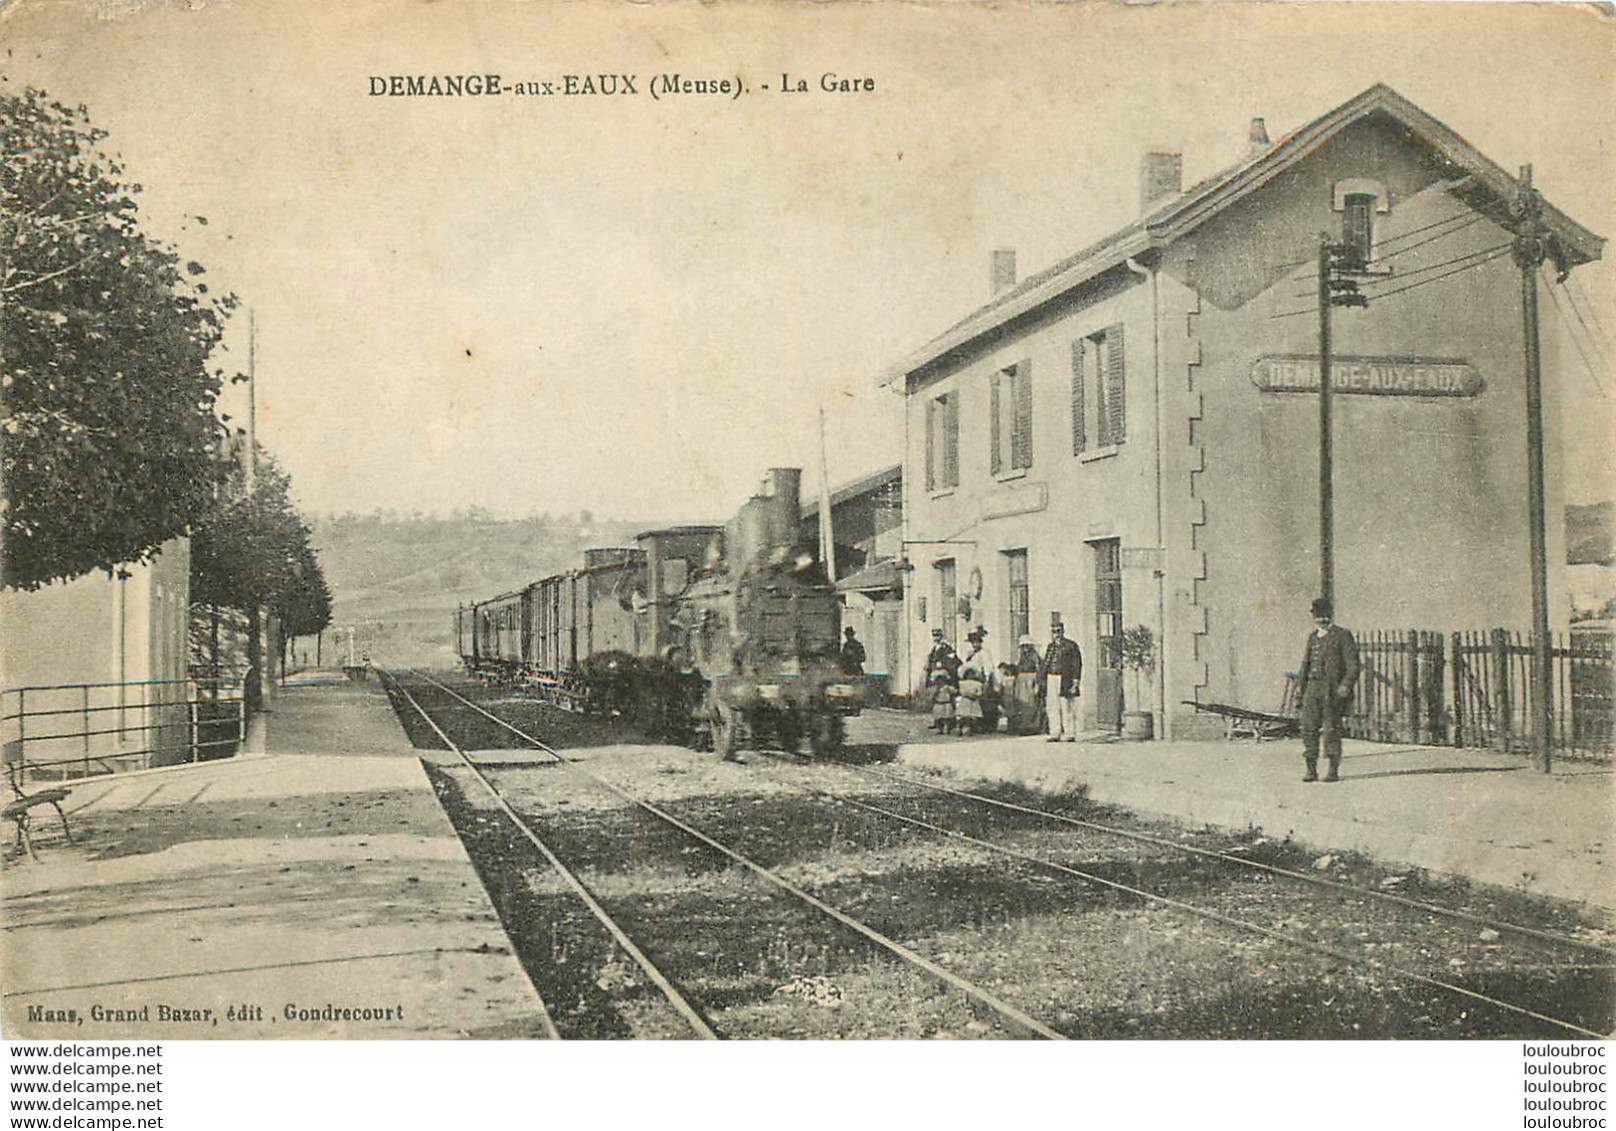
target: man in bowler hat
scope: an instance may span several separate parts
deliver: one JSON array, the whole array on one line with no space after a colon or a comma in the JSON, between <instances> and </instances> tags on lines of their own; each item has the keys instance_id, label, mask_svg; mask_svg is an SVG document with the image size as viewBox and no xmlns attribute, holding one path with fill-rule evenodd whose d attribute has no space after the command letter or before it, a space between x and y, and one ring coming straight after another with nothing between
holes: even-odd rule
<instances>
[{"instance_id":1,"label":"man in bowler hat","mask_svg":"<svg viewBox=\"0 0 1616 1131\"><path fill-rule=\"evenodd\" d=\"M1353 696L1360 668L1357 646L1351 634L1333 622L1333 608L1328 600L1323 597L1313 600L1311 610L1316 628L1309 635L1300 672L1299 700L1301 704L1300 727L1304 744L1305 782L1319 781L1318 764L1321 732L1327 764L1323 782L1338 782L1342 752L1341 741L1342 717Z\"/></svg>"}]
</instances>

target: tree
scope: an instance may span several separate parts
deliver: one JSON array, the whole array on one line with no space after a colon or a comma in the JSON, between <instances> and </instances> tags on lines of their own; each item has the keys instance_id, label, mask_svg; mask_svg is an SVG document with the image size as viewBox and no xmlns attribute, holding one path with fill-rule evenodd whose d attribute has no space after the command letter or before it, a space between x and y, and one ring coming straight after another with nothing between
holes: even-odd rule
<instances>
[{"instance_id":1,"label":"tree","mask_svg":"<svg viewBox=\"0 0 1616 1131\"><path fill-rule=\"evenodd\" d=\"M275 612L287 637L309 636L317 634L330 624L332 611L331 593L313 548L305 543L298 551L288 587L277 596Z\"/></svg>"},{"instance_id":2,"label":"tree","mask_svg":"<svg viewBox=\"0 0 1616 1131\"><path fill-rule=\"evenodd\" d=\"M213 410L225 376L208 365L235 299L209 297L201 266L140 233L136 222L138 185L123 181L123 166L100 149L107 132L91 125L85 107L69 108L32 88L19 95L0 91L0 442L0 504L5 522L0 584L24 589L151 557L160 544L184 532L212 500L224 431Z\"/></svg>"},{"instance_id":3,"label":"tree","mask_svg":"<svg viewBox=\"0 0 1616 1131\"><path fill-rule=\"evenodd\" d=\"M298 551L287 587L277 595L274 608L282 628L283 668L292 642L296 637L317 635L330 624L332 609L331 594L313 548L305 541Z\"/></svg>"},{"instance_id":4,"label":"tree","mask_svg":"<svg viewBox=\"0 0 1616 1131\"><path fill-rule=\"evenodd\" d=\"M191 557L191 602L208 608L215 630L212 646L213 664L218 665L217 629L220 608L235 609L247 614L248 666L262 674L263 660L260 649L262 609L296 620L295 636L317 632L330 622L330 592L309 540L310 531L290 500L290 480L269 455L259 451L251 487L242 468L230 467L209 506L192 528ZM257 707L257 687L250 680L247 693L249 707Z\"/></svg>"}]
</instances>

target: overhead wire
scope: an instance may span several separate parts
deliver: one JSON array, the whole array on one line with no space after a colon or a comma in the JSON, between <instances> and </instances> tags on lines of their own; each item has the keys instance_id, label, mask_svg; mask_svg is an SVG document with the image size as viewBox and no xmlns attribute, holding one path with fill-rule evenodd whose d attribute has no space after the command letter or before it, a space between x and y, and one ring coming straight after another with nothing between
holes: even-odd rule
<instances>
[{"instance_id":1,"label":"overhead wire","mask_svg":"<svg viewBox=\"0 0 1616 1131\"><path fill-rule=\"evenodd\" d=\"M1567 287L1562 286L1566 301L1585 333L1588 341L1598 355L1607 372L1612 372L1611 357L1607 351L1602 328L1598 328L1597 321L1590 325L1593 315L1591 306L1588 310L1589 318L1585 320L1574 293Z\"/></svg>"},{"instance_id":2,"label":"overhead wire","mask_svg":"<svg viewBox=\"0 0 1616 1131\"><path fill-rule=\"evenodd\" d=\"M1589 357L1581 342L1557 292L1558 288L1550 287L1548 290L1554 305L1567 329L1567 336L1572 342L1582 360L1585 367L1601 396L1608 400L1610 396L1599 376L1595 366Z\"/></svg>"},{"instance_id":3,"label":"overhead wire","mask_svg":"<svg viewBox=\"0 0 1616 1131\"><path fill-rule=\"evenodd\" d=\"M1390 260L1437 240L1445 238L1482 221L1485 218L1477 214L1464 219L1464 221L1456 226L1396 250L1383 254L1379 258L1383 260ZM1394 240L1389 239L1379 245L1382 250Z\"/></svg>"},{"instance_id":4,"label":"overhead wire","mask_svg":"<svg viewBox=\"0 0 1616 1131\"><path fill-rule=\"evenodd\" d=\"M1363 282L1363 286L1373 286L1386 284L1444 268L1467 258L1484 255L1498 249L1512 247L1512 243L1496 245L1492 248L1480 249L1436 263L1414 268L1401 272L1394 272L1383 277L1372 277ZM1386 262L1405 252L1410 251L1434 240L1456 232L1461 229L1453 229L1414 245L1378 258L1375 262ZM1308 291L1295 293L1294 297L1302 298L1312 296L1316 291L1312 287ZM1317 273L1311 275L1316 287Z\"/></svg>"},{"instance_id":5,"label":"overhead wire","mask_svg":"<svg viewBox=\"0 0 1616 1131\"><path fill-rule=\"evenodd\" d=\"M1570 282L1577 292L1581 293L1584 305L1588 308L1589 316L1606 342L1610 342L1610 336L1597 316L1593 305L1587 295L1586 289L1579 278L1573 277Z\"/></svg>"},{"instance_id":6,"label":"overhead wire","mask_svg":"<svg viewBox=\"0 0 1616 1131\"><path fill-rule=\"evenodd\" d=\"M1379 242L1380 246L1386 247L1427 231L1449 224L1459 222L1460 227L1476 222L1485 217L1478 213L1468 214L1461 212L1410 230L1386 237Z\"/></svg>"},{"instance_id":7,"label":"overhead wire","mask_svg":"<svg viewBox=\"0 0 1616 1131\"><path fill-rule=\"evenodd\" d=\"M1502 244L1494 247L1471 252L1442 262L1425 266L1396 277L1395 281L1414 280L1403 285L1375 292L1365 292L1366 298L1375 299L1389 297L1451 276L1474 267L1478 267L1511 251L1514 244ZM1319 307L1315 306L1269 315L1270 319L1284 318L1310 313L1317 313ZM1364 286L1384 285L1395 280L1389 279L1369 283ZM1443 272L1426 278L1415 278L1436 271ZM1312 297L1316 293L1311 291L1294 297Z\"/></svg>"},{"instance_id":8,"label":"overhead wire","mask_svg":"<svg viewBox=\"0 0 1616 1131\"><path fill-rule=\"evenodd\" d=\"M1478 213L1469 215L1461 214L1377 241L1377 261L1386 261L1463 230L1486 219L1484 215ZM1407 246L1388 252L1384 249L1413 236L1446 225L1452 226ZM1306 259L1279 265L1283 267L1298 266L1304 263L1314 262L1314 256ZM1317 270L1298 277L1298 281L1303 278L1317 279Z\"/></svg>"},{"instance_id":9,"label":"overhead wire","mask_svg":"<svg viewBox=\"0 0 1616 1131\"><path fill-rule=\"evenodd\" d=\"M1479 267L1510 252L1514 244L1505 244L1457 257L1444 263L1431 265L1397 277L1400 281L1456 264L1463 264L1451 270L1388 290L1379 291L1366 296L1372 299L1382 298L1401 293L1451 276L1474 267Z\"/></svg>"}]
</instances>

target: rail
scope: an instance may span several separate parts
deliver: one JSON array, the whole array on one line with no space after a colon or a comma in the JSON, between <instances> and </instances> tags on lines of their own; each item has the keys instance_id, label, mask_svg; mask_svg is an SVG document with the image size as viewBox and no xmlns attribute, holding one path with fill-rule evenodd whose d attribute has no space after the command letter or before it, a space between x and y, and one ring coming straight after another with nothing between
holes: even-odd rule
<instances>
[{"instance_id":1,"label":"rail","mask_svg":"<svg viewBox=\"0 0 1616 1131\"><path fill-rule=\"evenodd\" d=\"M785 879L781 875L642 798L597 775L531 735L461 695L429 675L418 671L409 673L444 692L463 705L552 758L559 765L605 788L626 802L651 814L830 918L884 950L959 992L995 1015L1020 1035L1056 1040L1068 1038L984 988L957 975Z\"/></svg>"}]
</instances>

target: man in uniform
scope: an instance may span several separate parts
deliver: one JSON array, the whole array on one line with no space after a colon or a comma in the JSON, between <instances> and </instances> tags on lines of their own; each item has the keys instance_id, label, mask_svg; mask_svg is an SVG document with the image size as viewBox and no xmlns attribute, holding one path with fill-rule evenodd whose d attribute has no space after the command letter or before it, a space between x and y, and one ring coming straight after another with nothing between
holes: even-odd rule
<instances>
[{"instance_id":1,"label":"man in uniform","mask_svg":"<svg viewBox=\"0 0 1616 1131\"><path fill-rule=\"evenodd\" d=\"M1360 668L1357 646L1351 634L1333 623L1333 608L1328 600L1323 597L1313 600L1311 610L1316 629L1309 635L1300 671L1299 698L1301 705L1300 728L1304 744L1305 782L1319 781L1318 764L1321 731L1327 764L1323 782L1338 782L1342 752L1341 741L1342 716L1353 695Z\"/></svg>"},{"instance_id":2,"label":"man in uniform","mask_svg":"<svg viewBox=\"0 0 1616 1131\"><path fill-rule=\"evenodd\" d=\"M845 638L840 650L839 661L841 670L844 675L864 675L864 664L866 657L864 646L856 638L855 630L848 626L844 631Z\"/></svg>"},{"instance_id":3,"label":"man in uniform","mask_svg":"<svg viewBox=\"0 0 1616 1131\"><path fill-rule=\"evenodd\" d=\"M960 659L952 645L947 641L942 628L933 628L932 633L932 647L926 662L926 682L929 687L935 672L944 672L948 683L957 685Z\"/></svg>"},{"instance_id":4,"label":"man in uniform","mask_svg":"<svg viewBox=\"0 0 1616 1131\"><path fill-rule=\"evenodd\" d=\"M1077 719L1082 669L1082 654L1076 642L1065 637L1063 624L1057 613L1052 617L1051 632L1052 638L1044 657L1042 666L1046 687L1046 709L1049 731L1048 742L1075 742L1078 730Z\"/></svg>"}]
</instances>

